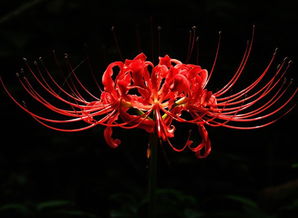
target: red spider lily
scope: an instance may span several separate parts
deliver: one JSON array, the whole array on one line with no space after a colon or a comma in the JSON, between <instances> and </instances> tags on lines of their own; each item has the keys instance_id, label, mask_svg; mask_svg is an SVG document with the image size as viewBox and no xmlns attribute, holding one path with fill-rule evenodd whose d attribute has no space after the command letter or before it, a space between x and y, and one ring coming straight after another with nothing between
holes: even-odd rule
<instances>
[{"instance_id":1,"label":"red spider lily","mask_svg":"<svg viewBox=\"0 0 298 218\"><path fill-rule=\"evenodd\" d=\"M37 91L26 76L18 76L20 83L28 94L42 105L51 110L66 117L65 119L51 119L37 114L28 109L25 105L18 102L12 95L1 80L2 85L9 96L17 105L32 116L36 121L49 128L60 131L73 132L88 129L99 124L105 126L104 135L107 144L114 148L120 144L121 140L112 138L112 127L128 128L141 128L150 133L156 133L159 138L169 144L174 150L179 152L188 147L200 158L206 157L211 152L211 143L205 125L216 127L220 126L238 129L253 129L270 125L289 112L294 106L287 110L283 110L295 96L297 92L297 88L289 95L285 97L292 82L286 82L284 76L290 64L286 59L280 64L273 75L268 78L269 72L276 56L276 51L273 55L267 66L257 79L243 89L233 94L228 94L243 72L250 55L252 44L252 40L247 46L239 66L229 82L222 88L215 92L209 91L206 87L211 76L216 62L215 60L209 75L207 70L192 64L183 64L180 60L172 59L167 55L159 58L159 62L156 66L151 62L146 60L146 56L142 52L132 60L119 61L111 63L103 74L102 79L103 88L99 97L92 94L83 84L76 75L75 70L70 67L75 82L66 82L68 89L58 84L49 71L45 67L42 71L38 66L35 72L26 61L26 65L36 82L49 94L69 107L60 107L49 101ZM174 138L175 128L173 120L184 123L191 123L197 126L201 139L200 144L194 146L189 134L184 146L179 148L171 143L170 138ZM86 124L78 128L69 128L56 126L76 122L81 122ZM87 101L83 96L82 90L92 100ZM216 58L219 53L217 48ZM249 125L240 125L245 123Z\"/></svg>"}]
</instances>

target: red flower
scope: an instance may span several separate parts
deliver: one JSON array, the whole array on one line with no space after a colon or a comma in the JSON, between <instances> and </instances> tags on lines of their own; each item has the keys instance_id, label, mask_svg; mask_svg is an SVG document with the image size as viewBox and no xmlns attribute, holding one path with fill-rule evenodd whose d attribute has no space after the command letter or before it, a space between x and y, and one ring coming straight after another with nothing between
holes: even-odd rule
<instances>
[{"instance_id":1,"label":"red flower","mask_svg":"<svg viewBox=\"0 0 298 218\"><path fill-rule=\"evenodd\" d=\"M112 127L128 128L141 128L150 133L156 133L160 139L166 142L176 151L183 151L187 146L200 158L205 157L211 152L211 143L205 125L216 127L220 126L238 129L253 129L263 127L273 123L291 110L294 106L287 110L279 113L293 99L297 92L297 87L289 96L285 97L292 82L286 82L284 76L290 63L284 60L271 77L267 78L272 64L276 56L276 51L273 55L268 65L258 78L243 89L233 94L228 94L241 75L249 57L252 44L251 41L245 52L241 62L236 72L224 87L215 92L209 91L206 87L213 71L214 65L209 75L207 70L197 65L183 63L175 59L171 59L168 55L159 58L159 62L156 66L151 62L147 61L145 55L141 53L132 60L113 62L107 68L102 77L103 89L99 97L94 96L82 83L72 69L74 82L67 82L67 90L56 82L56 81L46 68L43 73L38 67L36 74L26 62L27 67L39 85L49 94L56 99L67 105L67 108L57 106L43 97L25 76L19 76L19 81L28 94L47 108L67 118L63 119L50 119L35 113L16 100L1 81L6 92L15 103L40 123L49 128L60 131L72 132L88 129L99 124L105 126L104 135L107 144L114 148L120 144L120 139L112 139ZM191 123L197 126L202 142L193 146L189 134L184 145L179 148L171 143L170 138L174 138L175 132L174 120L184 123ZM84 126L67 128L63 125L68 123L83 122ZM87 93L91 101L85 99L81 91Z\"/></svg>"}]
</instances>

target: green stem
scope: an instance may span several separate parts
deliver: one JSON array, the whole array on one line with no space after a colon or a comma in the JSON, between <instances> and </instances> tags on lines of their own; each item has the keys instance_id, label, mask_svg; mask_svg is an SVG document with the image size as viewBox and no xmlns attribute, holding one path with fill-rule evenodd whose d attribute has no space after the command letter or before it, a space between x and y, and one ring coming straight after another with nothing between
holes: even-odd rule
<instances>
[{"instance_id":1,"label":"green stem","mask_svg":"<svg viewBox=\"0 0 298 218\"><path fill-rule=\"evenodd\" d=\"M152 134L151 136L150 134L149 150L150 148L149 166L149 170L148 187L148 196L149 200L148 213L148 218L156 218L156 189L157 169L157 153L159 142L159 140L156 134Z\"/></svg>"}]
</instances>

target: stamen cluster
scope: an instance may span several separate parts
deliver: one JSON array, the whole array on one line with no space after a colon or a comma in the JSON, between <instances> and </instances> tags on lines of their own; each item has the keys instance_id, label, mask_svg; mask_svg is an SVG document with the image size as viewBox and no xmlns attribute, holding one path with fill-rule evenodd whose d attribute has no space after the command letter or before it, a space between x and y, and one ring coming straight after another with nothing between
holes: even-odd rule
<instances>
[{"instance_id":1,"label":"stamen cluster","mask_svg":"<svg viewBox=\"0 0 298 218\"><path fill-rule=\"evenodd\" d=\"M27 67L41 88L57 100L68 106L67 108L58 106L51 102L41 95L27 77L19 77L19 81L27 93L34 99L48 109L65 117L65 119L51 119L37 114L16 100L1 80L2 85L7 93L18 106L28 113L39 123L49 128L60 131L71 132L85 130L98 125L105 125L104 137L108 145L115 148L122 142L112 137L112 127L119 127L127 129L140 128L151 134L155 134L163 141L168 143L174 150L179 152L188 147L200 158L206 157L211 152L211 143L205 125L216 127L220 126L238 129L253 129L263 127L273 123L291 110L294 106L287 110L279 113L293 99L297 92L297 88L284 98L292 82L286 82L284 76L289 66L289 62L285 59L278 67L273 75L268 79L268 73L275 58L276 51L273 55L267 66L257 79L238 92L227 95L242 73L250 54L251 44L248 44L240 64L232 78L224 87L215 92L210 91L206 88L212 72L208 76L208 71L200 66L192 64L184 64L180 61L171 58L167 55L159 58L159 63L155 65L147 59L143 53L137 55L134 59L114 62L109 65L103 74L102 79L103 88L98 96L93 95L83 84L72 69L72 75L76 83L68 83L68 89L58 83L47 69L34 71L26 61ZM185 144L179 147L173 145L170 139L175 137L175 128L173 121L197 125L201 140L200 144L194 145L190 135L186 135ZM81 127L66 128L64 124L77 122L82 123ZM83 97L86 92L91 101Z\"/></svg>"}]
</instances>

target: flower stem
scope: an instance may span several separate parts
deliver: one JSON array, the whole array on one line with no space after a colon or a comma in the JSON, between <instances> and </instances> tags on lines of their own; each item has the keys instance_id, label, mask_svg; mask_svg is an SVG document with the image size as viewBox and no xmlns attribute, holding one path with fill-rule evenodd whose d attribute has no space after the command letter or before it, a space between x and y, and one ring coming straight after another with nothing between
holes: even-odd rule
<instances>
[{"instance_id":1,"label":"flower stem","mask_svg":"<svg viewBox=\"0 0 298 218\"><path fill-rule=\"evenodd\" d=\"M148 188L148 196L149 200L148 211L148 218L156 218L156 189L157 169L157 153L159 142L159 140L156 134L151 134L150 136L149 147L150 151L149 162L149 169Z\"/></svg>"}]
</instances>

